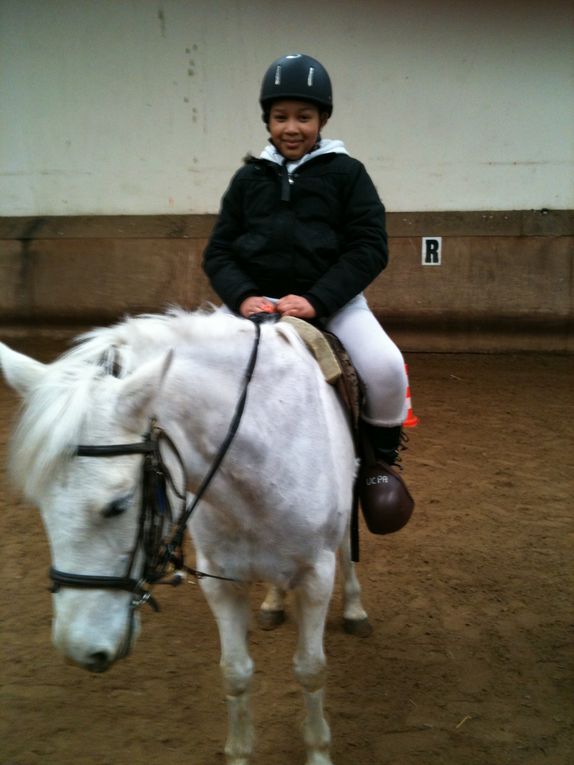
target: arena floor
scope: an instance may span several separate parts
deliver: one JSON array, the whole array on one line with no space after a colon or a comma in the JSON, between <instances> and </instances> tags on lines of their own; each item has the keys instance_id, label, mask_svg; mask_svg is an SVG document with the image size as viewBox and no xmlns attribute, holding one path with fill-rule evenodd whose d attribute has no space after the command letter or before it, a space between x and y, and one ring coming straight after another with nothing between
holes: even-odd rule
<instances>
[{"instance_id":1,"label":"arena floor","mask_svg":"<svg viewBox=\"0 0 574 765\"><path fill-rule=\"evenodd\" d=\"M335 765L570 765L574 748L574 698L572 657L574 441L574 358L550 355L415 355L408 358L413 405L421 423L411 431L404 474L418 503L410 525L394 536L376 538L363 529L360 575L375 634L365 639L349 637L340 630L340 593L334 597L325 639L330 671L327 699ZM2 539L0 606L2 651L0 729L1 765L146 765L174 761L192 765L224 765L225 705L218 668L218 641L213 621L197 585L159 592L162 612L143 611L143 632L131 657L104 675L91 675L64 663L50 644L51 605L47 577L49 553L38 514L14 496L2 471L0 533ZM253 704L257 730L257 749L252 765L292 765L304 762L300 693L290 671L296 627L291 619L274 634L252 628L251 643L256 669ZM0 391L0 462L4 471L6 442L17 407L16 397L3 386ZM47 339L12 345L47 360L60 348ZM257 585L253 594L254 610L264 590Z\"/></svg>"}]
</instances>

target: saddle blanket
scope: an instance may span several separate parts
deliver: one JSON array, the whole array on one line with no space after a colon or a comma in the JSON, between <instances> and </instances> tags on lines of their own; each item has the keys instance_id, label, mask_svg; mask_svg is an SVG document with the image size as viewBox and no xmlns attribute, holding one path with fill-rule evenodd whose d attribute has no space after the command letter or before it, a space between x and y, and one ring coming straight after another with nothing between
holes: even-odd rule
<instances>
[{"instance_id":1,"label":"saddle blanket","mask_svg":"<svg viewBox=\"0 0 574 765\"><path fill-rule=\"evenodd\" d=\"M285 322L293 326L311 353L318 362L324 377L327 382L334 385L341 376L343 372L338 359L328 340L323 332L305 320L294 317L287 316L281 318L281 322Z\"/></svg>"},{"instance_id":2,"label":"saddle blanket","mask_svg":"<svg viewBox=\"0 0 574 765\"><path fill-rule=\"evenodd\" d=\"M348 413L352 430L357 444L357 432L362 399L361 385L356 371L347 353L338 338L331 333L323 331L304 320L293 317L282 317L280 321L289 323L294 327L305 344L317 361L327 382L335 387Z\"/></svg>"}]
</instances>

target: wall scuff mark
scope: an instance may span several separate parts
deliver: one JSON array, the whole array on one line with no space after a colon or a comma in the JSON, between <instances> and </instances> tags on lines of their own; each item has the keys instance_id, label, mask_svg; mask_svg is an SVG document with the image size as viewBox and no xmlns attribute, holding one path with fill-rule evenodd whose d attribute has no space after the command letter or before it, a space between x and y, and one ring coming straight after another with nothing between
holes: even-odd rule
<instances>
[{"instance_id":1,"label":"wall scuff mark","mask_svg":"<svg viewBox=\"0 0 574 765\"><path fill-rule=\"evenodd\" d=\"M163 10L164 9L160 7L158 10L157 16L160 23L161 35L164 39L166 36L166 23L165 14Z\"/></svg>"}]
</instances>

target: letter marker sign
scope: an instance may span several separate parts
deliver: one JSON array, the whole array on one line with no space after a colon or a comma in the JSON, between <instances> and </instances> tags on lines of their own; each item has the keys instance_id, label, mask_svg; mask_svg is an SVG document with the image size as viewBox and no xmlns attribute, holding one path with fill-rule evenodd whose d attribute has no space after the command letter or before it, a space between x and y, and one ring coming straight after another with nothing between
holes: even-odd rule
<instances>
[{"instance_id":1,"label":"letter marker sign","mask_svg":"<svg viewBox=\"0 0 574 765\"><path fill-rule=\"evenodd\" d=\"M442 237L422 237L422 266L440 266L441 264Z\"/></svg>"}]
</instances>

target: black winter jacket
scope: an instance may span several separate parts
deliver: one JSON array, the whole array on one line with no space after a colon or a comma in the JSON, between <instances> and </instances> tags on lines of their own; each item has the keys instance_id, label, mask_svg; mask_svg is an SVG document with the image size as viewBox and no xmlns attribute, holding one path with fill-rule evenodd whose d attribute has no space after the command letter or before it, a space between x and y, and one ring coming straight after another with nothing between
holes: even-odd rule
<instances>
[{"instance_id":1,"label":"black winter jacket","mask_svg":"<svg viewBox=\"0 0 574 765\"><path fill-rule=\"evenodd\" d=\"M242 301L253 294L277 298L290 294L302 295L310 301L320 317L331 315L364 289L387 266L388 254L384 207L368 174L361 163L345 154L332 153L317 156L300 165L290 178L285 167L264 159L249 158L244 166L234 176L223 198L219 217L205 252L203 266L216 293L233 311L238 311Z\"/></svg>"}]
</instances>

